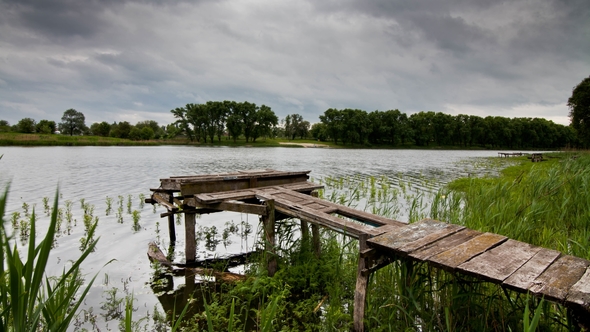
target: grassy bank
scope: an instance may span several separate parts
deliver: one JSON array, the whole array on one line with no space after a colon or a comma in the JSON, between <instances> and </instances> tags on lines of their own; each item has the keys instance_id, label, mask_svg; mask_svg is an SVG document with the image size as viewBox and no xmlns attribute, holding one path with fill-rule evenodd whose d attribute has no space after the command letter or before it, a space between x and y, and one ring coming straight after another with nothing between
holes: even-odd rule
<instances>
[{"instance_id":1,"label":"grassy bank","mask_svg":"<svg viewBox=\"0 0 590 332\"><path fill-rule=\"evenodd\" d=\"M220 140L202 142L191 141L185 138L163 139L158 139L137 141L126 139L96 136L71 136L56 134L27 134L11 132L0 132L0 146L146 146L169 145L208 146L251 147L305 147L303 146L354 149L411 149L434 150L487 150L493 148L474 146L470 147L454 146L439 146L435 145L423 146L419 146L409 143L394 145L347 144L340 143L336 144L332 141L321 142L313 139L301 139L291 140L279 138L274 139L268 138L259 138L254 142L250 141L248 142L243 138L238 139L234 142L232 138L224 137Z\"/></svg>"}]
</instances>

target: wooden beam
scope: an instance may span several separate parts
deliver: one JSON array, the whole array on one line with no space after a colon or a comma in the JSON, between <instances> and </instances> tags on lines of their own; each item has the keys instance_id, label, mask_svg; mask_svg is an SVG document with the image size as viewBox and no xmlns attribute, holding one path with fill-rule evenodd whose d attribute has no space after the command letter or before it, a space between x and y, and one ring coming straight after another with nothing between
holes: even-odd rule
<instances>
[{"instance_id":1,"label":"wooden beam","mask_svg":"<svg viewBox=\"0 0 590 332\"><path fill-rule=\"evenodd\" d=\"M185 220L185 255L187 264L193 263L196 259L196 242L195 238L196 234L195 235L196 218L194 213L185 213L184 222Z\"/></svg>"},{"instance_id":2,"label":"wooden beam","mask_svg":"<svg viewBox=\"0 0 590 332\"><path fill-rule=\"evenodd\" d=\"M202 203L193 198L185 198L185 204L192 207L201 208L213 209L217 210L228 211L251 214L262 215L260 216L266 215L267 211L266 207L261 205L244 203L244 202L233 200L223 201L219 203L211 203L213 204Z\"/></svg>"},{"instance_id":3,"label":"wooden beam","mask_svg":"<svg viewBox=\"0 0 590 332\"><path fill-rule=\"evenodd\" d=\"M354 297L354 308L353 317L354 331L359 332L364 332L364 317L366 296L369 274L364 272L368 264L367 263L368 258L363 255L359 254L359 257L357 269L357 276ZM368 234L361 234L359 237L359 253L361 253L367 249L367 244Z\"/></svg>"},{"instance_id":4,"label":"wooden beam","mask_svg":"<svg viewBox=\"0 0 590 332\"><path fill-rule=\"evenodd\" d=\"M265 206L267 210L266 215L262 217L264 230L265 240L265 255L267 263L268 275L272 277L277 271L278 266L276 254L275 241L275 204L274 200L265 200Z\"/></svg>"}]
</instances>

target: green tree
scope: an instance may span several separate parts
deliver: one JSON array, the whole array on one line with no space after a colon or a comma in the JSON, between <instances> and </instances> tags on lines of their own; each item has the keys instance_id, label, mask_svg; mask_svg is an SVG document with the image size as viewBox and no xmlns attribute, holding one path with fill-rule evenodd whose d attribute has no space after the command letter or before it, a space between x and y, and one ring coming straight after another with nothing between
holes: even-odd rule
<instances>
[{"instance_id":1,"label":"green tree","mask_svg":"<svg viewBox=\"0 0 590 332\"><path fill-rule=\"evenodd\" d=\"M125 121L121 122L117 124L115 121L111 126L111 130L109 136L117 138L128 139L132 128L132 126L129 122Z\"/></svg>"},{"instance_id":2,"label":"green tree","mask_svg":"<svg viewBox=\"0 0 590 332\"><path fill-rule=\"evenodd\" d=\"M22 133L33 133L35 132L36 122L34 119L30 118L23 118L17 123L15 127L15 131Z\"/></svg>"},{"instance_id":3,"label":"green tree","mask_svg":"<svg viewBox=\"0 0 590 332\"><path fill-rule=\"evenodd\" d=\"M57 125L56 125L55 121L45 120L40 120L36 125L35 129L37 133L49 134L53 134L57 129Z\"/></svg>"},{"instance_id":4,"label":"green tree","mask_svg":"<svg viewBox=\"0 0 590 332\"><path fill-rule=\"evenodd\" d=\"M149 140L154 138L155 134L152 128L150 127L144 127L140 129L140 136L142 140Z\"/></svg>"},{"instance_id":5,"label":"green tree","mask_svg":"<svg viewBox=\"0 0 590 332\"><path fill-rule=\"evenodd\" d=\"M235 143L237 139L242 133L243 129L243 125L242 118L240 114L230 114L227 119L227 123L226 123L229 135L233 138L234 143Z\"/></svg>"},{"instance_id":6,"label":"green tree","mask_svg":"<svg viewBox=\"0 0 590 332\"><path fill-rule=\"evenodd\" d=\"M320 122L321 123L314 123L311 127L310 133L314 139L322 141L326 141L328 137L327 129L325 124Z\"/></svg>"},{"instance_id":7,"label":"green tree","mask_svg":"<svg viewBox=\"0 0 590 332\"><path fill-rule=\"evenodd\" d=\"M0 132L9 132L11 130L9 122L5 120L0 120Z\"/></svg>"},{"instance_id":8,"label":"green tree","mask_svg":"<svg viewBox=\"0 0 590 332\"><path fill-rule=\"evenodd\" d=\"M129 133L128 138L136 141L141 139L142 138L141 133L141 129L138 128L134 126L133 125Z\"/></svg>"},{"instance_id":9,"label":"green tree","mask_svg":"<svg viewBox=\"0 0 590 332\"><path fill-rule=\"evenodd\" d=\"M111 125L105 121L98 123L93 123L90 128L90 130L91 134L97 136L108 137L110 133L111 129Z\"/></svg>"},{"instance_id":10,"label":"green tree","mask_svg":"<svg viewBox=\"0 0 590 332\"><path fill-rule=\"evenodd\" d=\"M82 134L87 128L85 124L85 117L83 113L79 112L74 109L67 109L64 113L61 119L63 121L59 124L59 128L62 133L69 134L71 137L75 134Z\"/></svg>"},{"instance_id":11,"label":"green tree","mask_svg":"<svg viewBox=\"0 0 590 332\"><path fill-rule=\"evenodd\" d=\"M257 137L267 137L272 135L272 128L278 124L278 118L271 108L265 105L261 105L259 109L256 113L256 124L253 133L252 137L254 142Z\"/></svg>"},{"instance_id":12,"label":"green tree","mask_svg":"<svg viewBox=\"0 0 590 332\"><path fill-rule=\"evenodd\" d=\"M590 76L581 81L573 90L571 96L568 100L567 104L570 109L569 117L570 117L572 127L577 131L578 138L581 144L585 147L590 146Z\"/></svg>"}]
</instances>

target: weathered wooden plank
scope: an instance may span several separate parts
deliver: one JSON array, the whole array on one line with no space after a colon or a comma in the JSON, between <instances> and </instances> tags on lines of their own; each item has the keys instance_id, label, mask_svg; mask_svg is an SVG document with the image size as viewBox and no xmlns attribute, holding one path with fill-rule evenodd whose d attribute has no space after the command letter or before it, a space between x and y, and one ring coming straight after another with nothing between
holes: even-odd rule
<instances>
[{"instance_id":1,"label":"weathered wooden plank","mask_svg":"<svg viewBox=\"0 0 590 332\"><path fill-rule=\"evenodd\" d=\"M318 210L320 210L325 209L329 207L327 204L322 204L315 202L311 202L310 204L304 205L311 209Z\"/></svg>"},{"instance_id":2,"label":"weathered wooden plank","mask_svg":"<svg viewBox=\"0 0 590 332\"><path fill-rule=\"evenodd\" d=\"M158 193L154 193L151 198L159 204L165 207L169 211L177 211L178 207L175 206L169 202L169 196L168 194Z\"/></svg>"},{"instance_id":3,"label":"weathered wooden plank","mask_svg":"<svg viewBox=\"0 0 590 332\"><path fill-rule=\"evenodd\" d=\"M434 256L452 248L473 238L483 233L474 230L465 228L440 239L414 251L409 254L409 257L419 260L425 260L430 257Z\"/></svg>"},{"instance_id":4,"label":"weathered wooden plank","mask_svg":"<svg viewBox=\"0 0 590 332\"><path fill-rule=\"evenodd\" d=\"M507 237L501 235L490 233L484 233L469 240L457 246L428 259L432 264L441 267L441 268L454 270L456 267L472 258L497 245L505 241Z\"/></svg>"},{"instance_id":5,"label":"weathered wooden plank","mask_svg":"<svg viewBox=\"0 0 590 332\"><path fill-rule=\"evenodd\" d=\"M568 293L566 298L566 302L574 303L583 307L588 310L590 307L590 268L587 268L585 274L581 277L579 281L571 287Z\"/></svg>"},{"instance_id":6,"label":"weathered wooden plank","mask_svg":"<svg viewBox=\"0 0 590 332\"><path fill-rule=\"evenodd\" d=\"M543 248L535 246L530 244L510 239L494 248L485 252L478 256L458 266L458 270L468 274L474 275L498 283L503 281L528 261L538 252Z\"/></svg>"},{"instance_id":7,"label":"weathered wooden plank","mask_svg":"<svg viewBox=\"0 0 590 332\"><path fill-rule=\"evenodd\" d=\"M293 203L297 203L306 201L309 197L310 198L309 196L303 197L298 197L290 193L286 192L282 192L274 194L273 195L273 196L290 202Z\"/></svg>"},{"instance_id":8,"label":"weathered wooden plank","mask_svg":"<svg viewBox=\"0 0 590 332\"><path fill-rule=\"evenodd\" d=\"M566 256L561 256L555 261L539 276L534 280L529 290L535 294L544 296L547 299L559 302L563 302L565 299L570 288L580 280L584 274L587 268L590 264L590 261L580 258L568 255Z\"/></svg>"},{"instance_id":9,"label":"weathered wooden plank","mask_svg":"<svg viewBox=\"0 0 590 332\"><path fill-rule=\"evenodd\" d=\"M383 234L389 232L396 230L400 228L400 226L394 225L385 225L377 227L371 229L369 232L369 234L375 237Z\"/></svg>"},{"instance_id":10,"label":"weathered wooden plank","mask_svg":"<svg viewBox=\"0 0 590 332\"><path fill-rule=\"evenodd\" d=\"M407 255L411 252L428 245L440 239L458 231L465 227L456 225L439 222L431 219L424 219L424 220L402 227L396 229L376 237L369 240L369 244L385 248L403 256Z\"/></svg>"},{"instance_id":11,"label":"weathered wooden plank","mask_svg":"<svg viewBox=\"0 0 590 332\"><path fill-rule=\"evenodd\" d=\"M373 225L373 226L388 225L388 224L393 225L404 226L408 224L407 222L403 222L372 214L367 212L354 209L341 205L337 205L338 209L336 213L349 218L365 223Z\"/></svg>"},{"instance_id":12,"label":"weathered wooden plank","mask_svg":"<svg viewBox=\"0 0 590 332\"><path fill-rule=\"evenodd\" d=\"M337 209L330 213L335 213L345 217L353 219L363 223L369 224L373 226L378 226L390 224L391 225L404 226L408 224L405 222L398 221L387 218L351 208L322 200L318 198L313 198L311 199L319 204L326 205L326 204L336 208ZM299 193L289 192L289 195L308 201L310 200L309 196ZM293 198L292 201L296 201Z\"/></svg>"},{"instance_id":13,"label":"weathered wooden plank","mask_svg":"<svg viewBox=\"0 0 590 332\"><path fill-rule=\"evenodd\" d=\"M262 173L257 175L243 174L233 176L219 177L214 178L184 179L180 180L180 191L184 196L197 194L228 191L262 187L283 185L301 182L307 182L309 170L304 172L280 172ZM161 186L165 188L165 183L161 181ZM256 181L251 181L252 178L256 178Z\"/></svg>"},{"instance_id":14,"label":"weathered wooden plank","mask_svg":"<svg viewBox=\"0 0 590 332\"><path fill-rule=\"evenodd\" d=\"M195 233L196 219L194 213L184 213L185 222L184 220L185 226L185 252L186 264L191 263L195 261L196 257L196 244Z\"/></svg>"},{"instance_id":15,"label":"weathered wooden plank","mask_svg":"<svg viewBox=\"0 0 590 332\"><path fill-rule=\"evenodd\" d=\"M369 276L368 273L363 273L367 266L368 260L365 256L359 255L357 270L357 274L354 298L353 316L354 330L357 332L364 332L364 316L365 310L366 294L368 287L368 280ZM359 236L359 252L362 252L367 249L367 243L368 235L364 234Z\"/></svg>"},{"instance_id":16,"label":"weathered wooden plank","mask_svg":"<svg viewBox=\"0 0 590 332\"><path fill-rule=\"evenodd\" d=\"M210 194L198 194L193 196L197 202L205 204L210 204L219 203L225 200L241 200L255 198L256 196L255 191L250 189L246 189L244 190L218 193Z\"/></svg>"},{"instance_id":17,"label":"weathered wooden plank","mask_svg":"<svg viewBox=\"0 0 590 332\"><path fill-rule=\"evenodd\" d=\"M295 206L289 201L279 197L276 195L270 195L260 192L256 196L263 200L274 199L275 201L275 208L280 212L289 216L310 222L319 224L339 232L344 233L353 237L358 238L359 234L370 234L372 227L367 226L340 218L302 206Z\"/></svg>"},{"instance_id":18,"label":"weathered wooden plank","mask_svg":"<svg viewBox=\"0 0 590 332\"><path fill-rule=\"evenodd\" d=\"M506 286L515 290L522 291L528 290L536 278L562 254L557 251L543 248L536 253L533 257L506 279L503 283Z\"/></svg>"},{"instance_id":19,"label":"weathered wooden plank","mask_svg":"<svg viewBox=\"0 0 590 332\"><path fill-rule=\"evenodd\" d=\"M250 204L239 201L231 200L218 203L207 204L196 201L194 198L189 198L184 201L186 205L193 207L200 208L214 209L216 210L237 212L241 213L254 214L262 216L266 216L266 209L264 206L255 204Z\"/></svg>"},{"instance_id":20,"label":"weathered wooden plank","mask_svg":"<svg viewBox=\"0 0 590 332\"><path fill-rule=\"evenodd\" d=\"M255 198L256 192L262 191L271 194L285 191L282 186L271 186L273 187L252 188L254 189L248 188L244 189L209 193L205 193L195 194L194 196L199 202L207 204L216 203L226 200L241 200ZM313 191L318 186L310 182L304 182L295 187L292 187L294 190L289 190L288 193L291 194L295 193L299 194L295 190L305 191ZM309 199L309 195L300 194L308 200Z\"/></svg>"}]
</instances>

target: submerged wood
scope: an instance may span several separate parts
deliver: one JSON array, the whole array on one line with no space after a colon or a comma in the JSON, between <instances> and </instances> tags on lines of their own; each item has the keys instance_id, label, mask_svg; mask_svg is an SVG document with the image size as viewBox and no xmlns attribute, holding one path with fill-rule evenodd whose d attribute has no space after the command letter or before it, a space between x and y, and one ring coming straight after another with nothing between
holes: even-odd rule
<instances>
[{"instance_id":1,"label":"submerged wood","mask_svg":"<svg viewBox=\"0 0 590 332\"><path fill-rule=\"evenodd\" d=\"M215 281L228 282L233 282L246 280L247 276L230 272L220 271L211 268L195 267L178 267L168 260L164 254L154 242L150 242L148 245L148 250L147 254L149 259L152 263L157 263L168 270L176 276L193 276L198 275L215 277Z\"/></svg>"}]
</instances>

